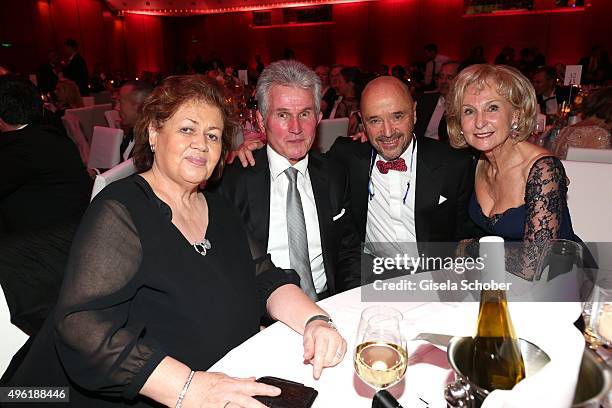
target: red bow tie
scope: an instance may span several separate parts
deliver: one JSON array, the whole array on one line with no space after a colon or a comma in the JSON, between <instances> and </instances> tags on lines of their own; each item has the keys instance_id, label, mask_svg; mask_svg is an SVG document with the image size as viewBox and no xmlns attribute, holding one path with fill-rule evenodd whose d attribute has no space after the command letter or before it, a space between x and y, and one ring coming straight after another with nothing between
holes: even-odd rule
<instances>
[{"instance_id":1,"label":"red bow tie","mask_svg":"<svg viewBox=\"0 0 612 408\"><path fill-rule=\"evenodd\" d=\"M407 171L407 167L404 158L399 158L394 160L386 162L379 159L376 163L377 167L381 174L387 174L389 170L393 170L403 172Z\"/></svg>"}]
</instances>

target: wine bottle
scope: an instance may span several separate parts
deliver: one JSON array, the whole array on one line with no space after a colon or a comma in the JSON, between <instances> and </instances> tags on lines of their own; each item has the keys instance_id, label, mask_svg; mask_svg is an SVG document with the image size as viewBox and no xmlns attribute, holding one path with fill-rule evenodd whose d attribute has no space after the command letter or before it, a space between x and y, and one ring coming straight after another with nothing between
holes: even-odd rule
<instances>
[{"instance_id":1,"label":"wine bottle","mask_svg":"<svg viewBox=\"0 0 612 408\"><path fill-rule=\"evenodd\" d=\"M507 301L506 292L502 290L482 290L481 294L477 328L473 344L472 366L470 380L477 385L489 391L500 389L508 390L525 377L525 368L518 342L510 316ZM496 268L505 271L504 262L503 240L501 238L485 237L490 239L484 241L490 250L486 252L486 269ZM483 244L481 239L481 257ZM498 272L493 275L501 276Z\"/></svg>"}]
</instances>

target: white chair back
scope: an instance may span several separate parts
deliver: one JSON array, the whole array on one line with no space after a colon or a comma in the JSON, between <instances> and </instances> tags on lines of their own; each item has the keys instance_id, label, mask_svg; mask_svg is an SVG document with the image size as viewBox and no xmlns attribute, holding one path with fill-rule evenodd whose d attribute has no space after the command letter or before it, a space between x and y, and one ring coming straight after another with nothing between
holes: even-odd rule
<instances>
[{"instance_id":1,"label":"white chair back","mask_svg":"<svg viewBox=\"0 0 612 408\"><path fill-rule=\"evenodd\" d=\"M328 151L338 137L346 137L348 133L349 118L340 118L336 119L328 119L320 121L317 128L317 134L314 145L313 147L321 153L324 153Z\"/></svg>"},{"instance_id":2,"label":"white chair back","mask_svg":"<svg viewBox=\"0 0 612 408\"><path fill-rule=\"evenodd\" d=\"M569 146L567 153L566 160L586 162L604 163L608 163L612 164L612 149L604 149L584 148Z\"/></svg>"},{"instance_id":3,"label":"white chair back","mask_svg":"<svg viewBox=\"0 0 612 408\"><path fill-rule=\"evenodd\" d=\"M108 127L115 128L120 128L121 123L121 119L118 111L116 110L109 110L104 113L104 114Z\"/></svg>"},{"instance_id":4,"label":"white chair back","mask_svg":"<svg viewBox=\"0 0 612 408\"><path fill-rule=\"evenodd\" d=\"M62 118L62 122L67 133L69 137L73 140L77 147L82 161L84 165L87 165L89 158L89 144L82 131L79 119L74 115L67 112Z\"/></svg>"},{"instance_id":5,"label":"white chair back","mask_svg":"<svg viewBox=\"0 0 612 408\"><path fill-rule=\"evenodd\" d=\"M95 104L95 98L92 96L86 96L82 97L84 107L88 107L96 105Z\"/></svg>"},{"instance_id":6,"label":"white chair back","mask_svg":"<svg viewBox=\"0 0 612 408\"><path fill-rule=\"evenodd\" d=\"M100 191L113 182L129 176L136 173L136 168L133 162L132 157L109 170L101 174L96 176L92 192L91 201Z\"/></svg>"},{"instance_id":7,"label":"white chair back","mask_svg":"<svg viewBox=\"0 0 612 408\"><path fill-rule=\"evenodd\" d=\"M112 108L112 104L107 104L95 105L81 108L69 109L66 110L66 114L74 114L79 120L84 134L89 144L93 136L93 130L94 126L106 126L107 123L105 118L104 113Z\"/></svg>"},{"instance_id":8,"label":"white chair back","mask_svg":"<svg viewBox=\"0 0 612 408\"><path fill-rule=\"evenodd\" d=\"M612 219L610 215L612 199L612 164L571 161L565 160L563 164L569 180L568 191L568 204L570 208L573 226L576 233L585 241L607 241L612 242Z\"/></svg>"},{"instance_id":9,"label":"white chair back","mask_svg":"<svg viewBox=\"0 0 612 408\"><path fill-rule=\"evenodd\" d=\"M120 148L124 134L122 129L110 128L109 127L95 126L89 154L88 168L93 168L110 169L120 163Z\"/></svg>"},{"instance_id":10,"label":"white chair back","mask_svg":"<svg viewBox=\"0 0 612 408\"><path fill-rule=\"evenodd\" d=\"M17 327L10 322L10 313L3 289L0 286L0 336L1 340L0 353L0 377L5 372L14 355L23 345L27 340L29 336L23 332Z\"/></svg>"}]
</instances>

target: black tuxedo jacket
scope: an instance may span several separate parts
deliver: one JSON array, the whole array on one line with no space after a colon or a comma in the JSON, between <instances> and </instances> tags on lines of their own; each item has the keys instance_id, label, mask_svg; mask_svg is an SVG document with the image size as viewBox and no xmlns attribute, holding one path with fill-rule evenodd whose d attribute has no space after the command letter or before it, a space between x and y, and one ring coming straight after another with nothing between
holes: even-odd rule
<instances>
[{"instance_id":1,"label":"black tuxedo jacket","mask_svg":"<svg viewBox=\"0 0 612 408\"><path fill-rule=\"evenodd\" d=\"M78 85L81 96L85 96L89 95L89 87L88 89L89 76L87 66L85 61L82 56L77 52L70 61L63 71L65 77L73 81Z\"/></svg>"},{"instance_id":2,"label":"black tuxedo jacket","mask_svg":"<svg viewBox=\"0 0 612 408\"><path fill-rule=\"evenodd\" d=\"M435 110L440 94L437 92L427 92L429 93L424 93L417 97L416 112L416 122L414 128L414 132L418 139L422 139L424 136L432 116ZM448 135L445 118L444 117L440 120L438 135L441 141L448 142Z\"/></svg>"},{"instance_id":3,"label":"black tuxedo jacket","mask_svg":"<svg viewBox=\"0 0 612 408\"><path fill-rule=\"evenodd\" d=\"M570 87L560 86L555 87L555 95L558 106L560 111L563 102L566 102L566 105L569 101L570 93ZM538 94L536 98L539 105L540 105L541 109L544 102L543 96ZM540 113L546 113L544 111Z\"/></svg>"},{"instance_id":4,"label":"black tuxedo jacket","mask_svg":"<svg viewBox=\"0 0 612 408\"><path fill-rule=\"evenodd\" d=\"M310 152L308 168L314 195L319 223L321 244L328 289L331 295L361 285L360 270L360 242L351 213L350 194L346 172L340 165L314 152ZM260 247L267 248L270 218L270 174L266 148L254 152L256 164L252 167L243 168L238 161L226 168L218 190L232 202L239 212L247 228L252 240L256 240Z\"/></svg>"},{"instance_id":5,"label":"black tuxedo jacket","mask_svg":"<svg viewBox=\"0 0 612 408\"><path fill-rule=\"evenodd\" d=\"M427 138L418 139L416 164L417 168L415 202L415 223L417 242L452 242L482 235L468 216L468 206L474 183L473 158L468 152L456 150L438 141ZM365 238L369 198L368 191L370 165L373 148L369 143L357 143L348 138L338 138L327 155L339 162L347 169L350 175L350 186L352 194L352 211L362 242ZM447 199L439 204L441 195Z\"/></svg>"}]
</instances>

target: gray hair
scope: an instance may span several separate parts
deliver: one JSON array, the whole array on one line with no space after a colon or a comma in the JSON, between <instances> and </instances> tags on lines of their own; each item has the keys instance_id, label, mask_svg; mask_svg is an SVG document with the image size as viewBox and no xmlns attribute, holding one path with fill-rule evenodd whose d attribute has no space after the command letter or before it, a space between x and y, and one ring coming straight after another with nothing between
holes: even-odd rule
<instances>
[{"instance_id":1,"label":"gray hair","mask_svg":"<svg viewBox=\"0 0 612 408\"><path fill-rule=\"evenodd\" d=\"M318 117L320 111L321 89L321 84L320 80L314 71L298 61L292 60L281 60L272 63L264 69L257 83L256 96L258 104L258 109L262 116L266 118L270 93L273 86L278 85L301 88L312 92L315 107L315 113Z\"/></svg>"}]
</instances>

